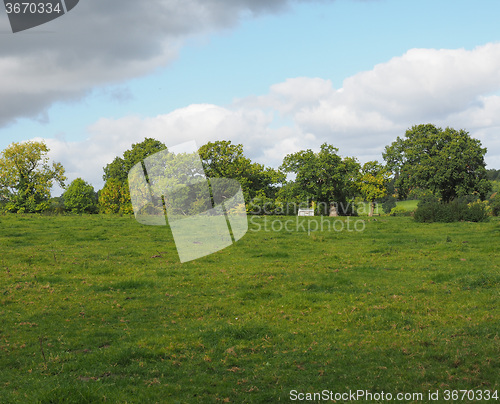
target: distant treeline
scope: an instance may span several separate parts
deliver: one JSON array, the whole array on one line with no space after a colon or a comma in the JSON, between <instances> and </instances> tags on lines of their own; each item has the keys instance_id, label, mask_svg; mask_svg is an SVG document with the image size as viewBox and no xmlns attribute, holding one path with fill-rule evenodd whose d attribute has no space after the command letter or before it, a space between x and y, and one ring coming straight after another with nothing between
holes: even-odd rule
<instances>
[{"instance_id":1,"label":"distant treeline","mask_svg":"<svg viewBox=\"0 0 500 404\"><path fill-rule=\"evenodd\" d=\"M268 167L252 161L244 154L244 146L226 141L209 142L198 149L197 158L201 160L202 167L186 169L183 158L173 159L165 144L152 138L144 139L103 167L105 186L97 192L81 177L66 185L65 168L59 163L49 164L47 154L49 150L43 142L14 143L0 153L0 211L24 213L42 212L105 213L133 214L128 178L133 167L144 162L147 157L155 155L168 159L169 164L155 163L156 175L146 178L151 189L166 189L166 179L182 175L204 175L208 178L230 178L240 183L245 199L247 212L251 214L296 214L296 209L288 210L289 206L313 207L319 215L347 215L356 214L349 207L356 201L370 202L370 216L374 211L376 201L382 204L386 213L394 208L397 200L416 199L421 200L429 193L445 203L467 196L484 201L499 191L500 170L486 168L484 157L486 153L479 140L472 138L465 130L443 129L430 124L415 126L407 130L403 138L399 137L384 149L382 156L385 162L371 161L361 164L356 157L340 156L338 148L326 143L321 145L319 151L302 150L286 155L278 168ZM192 211L182 212L187 215L194 214L199 207L199 196L193 187L185 187L185 197L194 202ZM66 190L61 198L51 198L50 189L55 182ZM164 196L154 194L159 201Z\"/></svg>"},{"instance_id":2,"label":"distant treeline","mask_svg":"<svg viewBox=\"0 0 500 404\"><path fill-rule=\"evenodd\" d=\"M500 181L500 169L496 170L497 169L488 169L487 172L487 176L488 180L493 181Z\"/></svg>"}]
</instances>

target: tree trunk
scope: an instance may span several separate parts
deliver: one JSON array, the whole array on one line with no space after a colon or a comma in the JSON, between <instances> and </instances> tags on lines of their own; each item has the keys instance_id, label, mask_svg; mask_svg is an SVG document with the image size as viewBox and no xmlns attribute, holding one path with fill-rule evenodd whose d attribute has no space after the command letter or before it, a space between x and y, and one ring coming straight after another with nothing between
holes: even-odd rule
<instances>
[{"instance_id":1,"label":"tree trunk","mask_svg":"<svg viewBox=\"0 0 500 404\"><path fill-rule=\"evenodd\" d=\"M331 204L330 209L329 216L332 217L337 217L338 215L338 214L335 204Z\"/></svg>"},{"instance_id":2,"label":"tree trunk","mask_svg":"<svg viewBox=\"0 0 500 404\"><path fill-rule=\"evenodd\" d=\"M372 201L370 205L370 208L369 217L373 217L375 205L375 201Z\"/></svg>"}]
</instances>

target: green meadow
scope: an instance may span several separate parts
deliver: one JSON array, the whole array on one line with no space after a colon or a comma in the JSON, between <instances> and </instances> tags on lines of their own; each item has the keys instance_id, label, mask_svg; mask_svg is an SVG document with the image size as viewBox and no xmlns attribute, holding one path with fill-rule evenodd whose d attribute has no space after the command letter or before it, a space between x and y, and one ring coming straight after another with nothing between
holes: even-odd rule
<instances>
[{"instance_id":1,"label":"green meadow","mask_svg":"<svg viewBox=\"0 0 500 404\"><path fill-rule=\"evenodd\" d=\"M412 212L416 210L419 200L406 200L404 201L397 201L395 206L403 208L408 212ZM370 204L367 202L359 202L354 205L356 208L357 213L361 216L368 216L368 212L370 211ZM374 215L388 214L391 212L385 212L382 207L382 204L376 203L374 211Z\"/></svg>"},{"instance_id":2,"label":"green meadow","mask_svg":"<svg viewBox=\"0 0 500 404\"><path fill-rule=\"evenodd\" d=\"M415 211L417 208L418 202L420 201L416 200L408 200L404 201L398 201L397 204L398 207L402 207L406 209L408 211Z\"/></svg>"},{"instance_id":3,"label":"green meadow","mask_svg":"<svg viewBox=\"0 0 500 404\"><path fill-rule=\"evenodd\" d=\"M410 217L310 218L278 217L250 217L248 234L232 246L208 256L181 265L168 227L143 226L128 216L96 215L78 216L3 215L0 220L0 403L262 403L293 402L290 391L307 392L363 390L375 393L422 393L424 398L399 402L428 402L427 393L439 391L441 403L447 390L499 391L499 344L500 221L496 217L485 223L418 224Z\"/></svg>"}]
</instances>

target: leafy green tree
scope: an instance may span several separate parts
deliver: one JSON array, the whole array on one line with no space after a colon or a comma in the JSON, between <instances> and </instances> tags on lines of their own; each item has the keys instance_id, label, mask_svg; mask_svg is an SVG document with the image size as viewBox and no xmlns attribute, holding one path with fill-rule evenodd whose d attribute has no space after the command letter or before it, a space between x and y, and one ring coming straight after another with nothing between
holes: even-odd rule
<instances>
[{"instance_id":1,"label":"leafy green tree","mask_svg":"<svg viewBox=\"0 0 500 404\"><path fill-rule=\"evenodd\" d=\"M106 183L103 189L99 193L98 205L100 213L121 213L128 214L133 213L133 209L131 203L129 190L128 186L116 178L111 178Z\"/></svg>"},{"instance_id":2,"label":"leafy green tree","mask_svg":"<svg viewBox=\"0 0 500 404\"><path fill-rule=\"evenodd\" d=\"M500 193L500 170L490 169L491 170L487 170L487 176L490 181L491 185L491 189L490 192L488 196L490 198L494 195Z\"/></svg>"},{"instance_id":3,"label":"leafy green tree","mask_svg":"<svg viewBox=\"0 0 500 404\"><path fill-rule=\"evenodd\" d=\"M395 182L394 178L390 178L385 184L386 188L386 195L381 198L378 198L376 202L382 205L382 210L383 208L384 213L389 214L394 207L396 207L397 199L395 196L396 190L395 192L394 182ZM389 177L392 174L387 169Z\"/></svg>"},{"instance_id":4,"label":"leafy green tree","mask_svg":"<svg viewBox=\"0 0 500 404\"><path fill-rule=\"evenodd\" d=\"M205 173L208 177L219 178L234 178L249 170L252 164L250 160L243 155L243 145L240 144L234 145L229 141L216 141L214 142L209 142L199 148L198 152L201 158Z\"/></svg>"},{"instance_id":5,"label":"leafy green tree","mask_svg":"<svg viewBox=\"0 0 500 404\"><path fill-rule=\"evenodd\" d=\"M318 153L309 150L301 151L285 156L281 169L286 172L296 174L294 191L298 192L297 196L304 201L309 199L326 207L330 206L330 214L349 214L349 205L356 192L360 166L356 159L348 157L342 158L337 154L339 149L324 143ZM337 211L340 206L340 212Z\"/></svg>"},{"instance_id":6,"label":"leafy green tree","mask_svg":"<svg viewBox=\"0 0 500 404\"><path fill-rule=\"evenodd\" d=\"M491 181L500 181L500 170L490 169L488 169L487 172L487 178Z\"/></svg>"},{"instance_id":7,"label":"leafy green tree","mask_svg":"<svg viewBox=\"0 0 500 404\"><path fill-rule=\"evenodd\" d=\"M401 199L406 198L412 189L417 188L428 189L445 201L449 201L457 197L475 193L484 199L491 186L487 179L484 158L487 149L482 148L479 140L471 138L467 131L448 128L442 129L430 124L415 126L406 131L405 139L399 138L389 146L385 148L383 155L388 167L394 175L396 188Z\"/></svg>"},{"instance_id":8,"label":"leafy green tree","mask_svg":"<svg viewBox=\"0 0 500 404\"><path fill-rule=\"evenodd\" d=\"M103 178L105 182L112 178L118 179L121 183L126 183L130 169L137 163L142 161L147 157L162 150L166 149L166 146L160 141L150 138L146 138L142 143L133 144L131 148L123 153L123 157L116 157L113 162L104 167L104 173Z\"/></svg>"},{"instance_id":9,"label":"leafy green tree","mask_svg":"<svg viewBox=\"0 0 500 404\"><path fill-rule=\"evenodd\" d=\"M386 186L390 175L389 171L382 165L376 161L369 161L363 165L360 178L359 179L358 186L361 194L366 201L370 202L370 206L369 217L373 216L375 205L375 200L384 197L387 192Z\"/></svg>"},{"instance_id":10,"label":"leafy green tree","mask_svg":"<svg viewBox=\"0 0 500 404\"><path fill-rule=\"evenodd\" d=\"M150 191L141 187L133 189L134 197L138 197L146 203L151 196L151 206L147 203L143 206L148 210L154 209L158 212L162 211L164 206L170 217L190 215L200 213L212 208L209 190L207 183L203 178L204 173L199 154L194 151L189 153L179 153L161 152L151 157L147 169L147 180L150 187ZM131 172L129 180L133 182L137 181L137 175L144 176L141 166L138 171Z\"/></svg>"},{"instance_id":11,"label":"leafy green tree","mask_svg":"<svg viewBox=\"0 0 500 404\"><path fill-rule=\"evenodd\" d=\"M234 145L229 141L217 141L207 143L199 148L198 152L201 158L205 173L208 178L229 178L234 179L240 182L246 200L250 201L258 195L268 198L274 198L278 189L277 185L285 181L285 175L279 171L272 168L266 168L262 164L254 163L248 158L244 156L243 145L240 144Z\"/></svg>"},{"instance_id":12,"label":"leafy green tree","mask_svg":"<svg viewBox=\"0 0 500 404\"><path fill-rule=\"evenodd\" d=\"M491 190L491 194L490 196L494 194L495 193L500 193L500 181L492 181L491 184L492 188Z\"/></svg>"},{"instance_id":13,"label":"leafy green tree","mask_svg":"<svg viewBox=\"0 0 500 404\"><path fill-rule=\"evenodd\" d=\"M299 185L294 181L288 181L281 187L279 189L276 195L276 200L275 204L277 208L276 210L278 214L291 215L296 215L300 208L309 208L309 201L307 197L301 197L302 191Z\"/></svg>"},{"instance_id":14,"label":"leafy green tree","mask_svg":"<svg viewBox=\"0 0 500 404\"><path fill-rule=\"evenodd\" d=\"M133 213L130 197L130 193L128 187L128 174L131 168L136 164L142 161L147 157L158 152L166 149L166 146L160 141L150 138L146 138L141 143L133 144L130 150L125 151L122 157L116 157L113 162L104 167L104 173L103 178L106 183L104 187L99 194L99 211L107 213Z\"/></svg>"},{"instance_id":15,"label":"leafy green tree","mask_svg":"<svg viewBox=\"0 0 500 404\"><path fill-rule=\"evenodd\" d=\"M66 209L74 213L97 213L97 201L96 194L93 187L82 179L77 177L69 186L66 190L63 195L64 202Z\"/></svg>"},{"instance_id":16,"label":"leafy green tree","mask_svg":"<svg viewBox=\"0 0 500 404\"><path fill-rule=\"evenodd\" d=\"M65 175L63 166L59 163L50 164L47 155L49 150L44 142L28 141L20 143L13 143L0 154L0 200L4 201L5 210L16 212L39 212L48 208L51 188L55 181L64 188Z\"/></svg>"}]
</instances>

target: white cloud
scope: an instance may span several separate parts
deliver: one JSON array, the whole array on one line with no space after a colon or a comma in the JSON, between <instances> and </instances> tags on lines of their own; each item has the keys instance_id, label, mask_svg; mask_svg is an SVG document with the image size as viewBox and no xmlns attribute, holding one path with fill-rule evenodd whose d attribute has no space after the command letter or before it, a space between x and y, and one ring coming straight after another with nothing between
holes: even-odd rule
<instances>
[{"instance_id":1,"label":"white cloud","mask_svg":"<svg viewBox=\"0 0 500 404\"><path fill-rule=\"evenodd\" d=\"M97 86L118 83L150 73L175 59L180 48L187 39L197 36L232 27L246 16L278 12L286 9L292 0L150 0L146 1L124 0L86 0L80 2L70 13L49 23L25 32L0 36L0 127L22 117L38 117L54 102L80 98ZM6 13L0 20L0 31L6 33L11 31Z\"/></svg>"},{"instance_id":2,"label":"white cloud","mask_svg":"<svg viewBox=\"0 0 500 404\"><path fill-rule=\"evenodd\" d=\"M273 86L269 95L258 98L264 108L275 104L282 96L283 100L275 109L288 114L302 133L314 133L320 142L326 141L340 148L342 153L359 156L362 160L379 154L385 146L414 124L427 123L466 129L473 135L483 129L500 126L500 98L494 94L500 91L500 43L491 43L471 50L458 49L454 50L412 49L402 56L376 66L372 70L360 73L346 79L341 89L335 90L327 80L301 78ZM488 134L483 141L485 146L491 145L489 157L498 156L495 139ZM490 164L495 164L495 160L489 159ZM496 164L500 167L500 162L496 157Z\"/></svg>"},{"instance_id":3,"label":"white cloud","mask_svg":"<svg viewBox=\"0 0 500 404\"><path fill-rule=\"evenodd\" d=\"M250 107L264 109L272 109L278 111L283 115L295 114L303 108L318 105L321 101L329 98L335 95L335 91L330 80L318 78L299 77L287 79L285 82L275 84L271 86L269 94L255 97L255 96L237 100L234 105L240 105L245 108Z\"/></svg>"},{"instance_id":4,"label":"white cloud","mask_svg":"<svg viewBox=\"0 0 500 404\"><path fill-rule=\"evenodd\" d=\"M248 151L253 147L260 154L264 149L257 139L268 140L267 132L268 126L272 121L272 116L261 111L230 110L219 106L207 104L197 104L173 111L168 114L144 118L136 116L128 116L118 119L101 119L88 128L89 136L86 140L78 142L68 142L63 139L44 139L51 151L50 156L55 161L61 162L66 169L66 173L70 181L80 176L93 184L96 189L100 189L103 184L102 178L103 168L117 156L122 156L124 151L130 149L131 145L143 141L147 136L161 141L168 146L173 146L191 140L195 140L199 147L209 141L230 139L237 143L244 143ZM289 138L285 135L281 135L284 140Z\"/></svg>"},{"instance_id":5,"label":"white cloud","mask_svg":"<svg viewBox=\"0 0 500 404\"><path fill-rule=\"evenodd\" d=\"M413 49L402 56L376 66L372 70L360 73L346 79L342 89L330 94L312 105L303 109L297 117L299 124L317 132L332 133L357 130L358 131L369 130L373 132L392 131L413 122L444 120L453 114L465 110L479 101L486 95L500 90L500 43L482 46L470 51L461 49L457 50Z\"/></svg>"}]
</instances>

